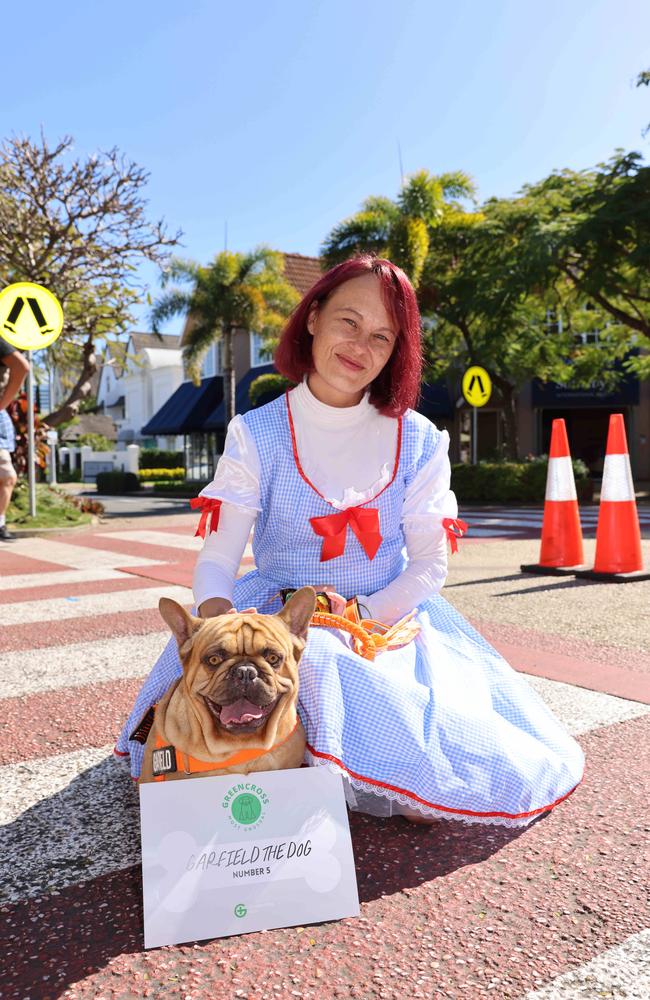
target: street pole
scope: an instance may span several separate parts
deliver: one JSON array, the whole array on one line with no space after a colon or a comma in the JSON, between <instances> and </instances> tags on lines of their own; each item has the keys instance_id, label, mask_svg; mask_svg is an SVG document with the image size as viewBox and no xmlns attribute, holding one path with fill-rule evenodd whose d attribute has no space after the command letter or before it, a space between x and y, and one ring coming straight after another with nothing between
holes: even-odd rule
<instances>
[{"instance_id":1,"label":"street pole","mask_svg":"<svg viewBox=\"0 0 650 1000\"><path fill-rule=\"evenodd\" d=\"M35 470L34 423L34 386L32 356L32 351L27 351L28 368L27 383L27 414L28 448L27 458L28 464L29 508L31 517L36 517L36 493Z\"/></svg>"},{"instance_id":2,"label":"street pole","mask_svg":"<svg viewBox=\"0 0 650 1000\"><path fill-rule=\"evenodd\" d=\"M472 464L476 465L478 460L477 421L477 407L472 407Z\"/></svg>"}]
</instances>

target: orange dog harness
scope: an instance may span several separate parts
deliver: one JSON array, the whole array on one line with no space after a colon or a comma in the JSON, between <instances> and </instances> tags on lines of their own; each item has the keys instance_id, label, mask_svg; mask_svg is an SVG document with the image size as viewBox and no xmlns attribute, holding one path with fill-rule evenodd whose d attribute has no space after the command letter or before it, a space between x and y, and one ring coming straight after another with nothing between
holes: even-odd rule
<instances>
[{"instance_id":1,"label":"orange dog harness","mask_svg":"<svg viewBox=\"0 0 650 1000\"><path fill-rule=\"evenodd\" d=\"M250 748L242 750L219 762L208 762L197 759L170 744L165 744L158 734L156 741L156 748L153 752L154 781L164 781L167 774L180 771L186 774L191 774L223 769L246 763L274 750L289 740L294 733L298 726L298 719L295 725L287 737L275 744L270 749L258 748ZM156 767L157 762L162 769L161 773L155 774L160 768Z\"/></svg>"}]
</instances>

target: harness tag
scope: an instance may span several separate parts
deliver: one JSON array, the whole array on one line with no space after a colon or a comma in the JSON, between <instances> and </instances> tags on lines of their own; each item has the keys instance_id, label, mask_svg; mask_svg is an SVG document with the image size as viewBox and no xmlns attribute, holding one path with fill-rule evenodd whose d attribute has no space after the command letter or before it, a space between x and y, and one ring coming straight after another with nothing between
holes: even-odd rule
<instances>
[{"instance_id":1,"label":"harness tag","mask_svg":"<svg viewBox=\"0 0 650 1000\"><path fill-rule=\"evenodd\" d=\"M137 726L129 736L129 740L138 742L143 745L146 744L148 736L154 721L155 707L151 706L147 711Z\"/></svg>"},{"instance_id":2,"label":"harness tag","mask_svg":"<svg viewBox=\"0 0 650 1000\"><path fill-rule=\"evenodd\" d=\"M153 750L152 757L152 767L154 778L159 776L177 771L177 766L175 750L174 746L168 746Z\"/></svg>"}]
</instances>

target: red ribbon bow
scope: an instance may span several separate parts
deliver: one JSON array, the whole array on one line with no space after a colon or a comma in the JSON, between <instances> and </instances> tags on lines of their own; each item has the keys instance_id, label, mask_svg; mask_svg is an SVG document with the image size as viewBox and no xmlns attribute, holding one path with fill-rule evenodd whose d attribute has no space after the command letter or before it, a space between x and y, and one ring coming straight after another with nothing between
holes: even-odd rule
<instances>
[{"instance_id":1,"label":"red ribbon bow","mask_svg":"<svg viewBox=\"0 0 650 1000\"><path fill-rule=\"evenodd\" d=\"M222 501L218 499L203 496L199 496L190 500L190 505L192 509L201 509L201 517L194 537L199 536L205 538L208 521L210 517L210 524L209 533L216 531L218 527L220 511Z\"/></svg>"},{"instance_id":2,"label":"red ribbon bow","mask_svg":"<svg viewBox=\"0 0 650 1000\"><path fill-rule=\"evenodd\" d=\"M343 554L346 542L346 532L349 525L359 541L369 559L373 559L382 541L378 508L351 507L343 511L320 517L309 518L315 533L323 538L320 561L324 562Z\"/></svg>"},{"instance_id":3,"label":"red ribbon bow","mask_svg":"<svg viewBox=\"0 0 650 1000\"><path fill-rule=\"evenodd\" d=\"M452 555L458 551L458 544L457 539L461 539L468 530L468 524L460 519L444 518L442 524L450 544Z\"/></svg>"}]
</instances>

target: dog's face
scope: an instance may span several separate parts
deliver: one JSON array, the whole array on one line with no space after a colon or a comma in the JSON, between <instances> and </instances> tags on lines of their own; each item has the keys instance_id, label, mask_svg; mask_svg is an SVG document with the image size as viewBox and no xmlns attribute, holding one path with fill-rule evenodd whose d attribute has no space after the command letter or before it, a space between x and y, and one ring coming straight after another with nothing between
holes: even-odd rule
<instances>
[{"instance_id":1,"label":"dog's face","mask_svg":"<svg viewBox=\"0 0 650 1000\"><path fill-rule=\"evenodd\" d=\"M184 685L205 735L211 732L215 738L259 733L271 719L274 732L281 716L296 703L298 690L298 664L306 640L308 625L315 608L315 591L308 586L297 591L278 615L232 613L209 619L195 618L174 601L163 597L159 605L161 614L176 637L184 673Z\"/></svg>"}]
</instances>

